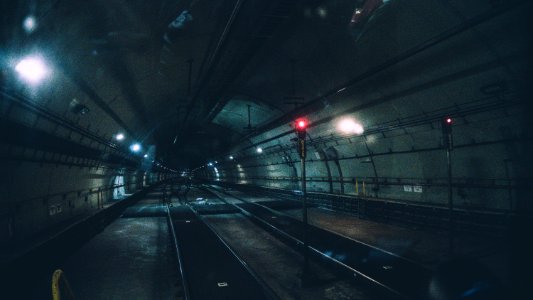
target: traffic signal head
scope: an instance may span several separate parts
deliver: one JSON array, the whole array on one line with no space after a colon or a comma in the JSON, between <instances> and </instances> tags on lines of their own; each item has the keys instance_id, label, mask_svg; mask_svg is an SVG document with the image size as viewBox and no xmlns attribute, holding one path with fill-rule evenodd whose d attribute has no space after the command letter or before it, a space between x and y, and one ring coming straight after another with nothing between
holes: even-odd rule
<instances>
[{"instance_id":1,"label":"traffic signal head","mask_svg":"<svg viewBox=\"0 0 533 300\"><path fill-rule=\"evenodd\" d=\"M301 131L305 131L307 129L308 125L308 121L306 119L300 118L301 119L297 119L295 125L296 130Z\"/></svg>"},{"instance_id":2,"label":"traffic signal head","mask_svg":"<svg viewBox=\"0 0 533 300\"><path fill-rule=\"evenodd\" d=\"M295 121L295 128L299 139L305 139L306 134L306 130L308 126L308 122L307 120L303 118L300 118Z\"/></svg>"}]
</instances>

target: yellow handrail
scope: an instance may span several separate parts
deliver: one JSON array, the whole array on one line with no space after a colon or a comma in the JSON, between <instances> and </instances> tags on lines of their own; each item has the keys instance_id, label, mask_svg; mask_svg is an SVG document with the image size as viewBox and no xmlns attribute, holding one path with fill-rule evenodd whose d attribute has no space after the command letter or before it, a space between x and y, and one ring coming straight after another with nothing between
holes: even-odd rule
<instances>
[{"instance_id":1,"label":"yellow handrail","mask_svg":"<svg viewBox=\"0 0 533 300\"><path fill-rule=\"evenodd\" d=\"M54 271L52 278L52 286L51 284L52 292L52 299L55 300L67 299L68 300L76 300L69 285L65 275L63 271L59 269Z\"/></svg>"}]
</instances>

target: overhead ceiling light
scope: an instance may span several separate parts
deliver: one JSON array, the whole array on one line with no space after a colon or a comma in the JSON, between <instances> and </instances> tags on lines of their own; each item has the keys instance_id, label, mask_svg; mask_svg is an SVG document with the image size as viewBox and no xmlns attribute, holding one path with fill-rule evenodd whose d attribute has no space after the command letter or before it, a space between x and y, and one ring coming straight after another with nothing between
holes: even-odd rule
<instances>
[{"instance_id":1,"label":"overhead ceiling light","mask_svg":"<svg viewBox=\"0 0 533 300\"><path fill-rule=\"evenodd\" d=\"M358 134L362 134L364 133L364 129L363 126L357 123L356 123L354 127L354 133Z\"/></svg>"},{"instance_id":2,"label":"overhead ceiling light","mask_svg":"<svg viewBox=\"0 0 533 300\"><path fill-rule=\"evenodd\" d=\"M262 154L263 150L261 147L257 147L256 150L256 152L260 154L261 152Z\"/></svg>"},{"instance_id":3,"label":"overhead ceiling light","mask_svg":"<svg viewBox=\"0 0 533 300\"><path fill-rule=\"evenodd\" d=\"M31 15L28 15L24 20L22 25L24 29L28 34L32 32L36 29L37 25L37 23L35 17Z\"/></svg>"},{"instance_id":4,"label":"overhead ceiling light","mask_svg":"<svg viewBox=\"0 0 533 300\"><path fill-rule=\"evenodd\" d=\"M338 128L342 133L349 134L353 134L353 133L357 134L361 134L365 131L361 124L357 123L353 119L349 118L345 118L345 119L340 120L338 124Z\"/></svg>"},{"instance_id":5,"label":"overhead ceiling light","mask_svg":"<svg viewBox=\"0 0 533 300\"><path fill-rule=\"evenodd\" d=\"M229 157L230 160L233 160L234 158L231 154Z\"/></svg>"},{"instance_id":6,"label":"overhead ceiling light","mask_svg":"<svg viewBox=\"0 0 533 300\"><path fill-rule=\"evenodd\" d=\"M120 141L124 140L125 136L123 135L125 134L119 133L115 135L115 139L118 141Z\"/></svg>"},{"instance_id":7,"label":"overhead ceiling light","mask_svg":"<svg viewBox=\"0 0 533 300\"><path fill-rule=\"evenodd\" d=\"M144 158L148 158L148 154L144 154Z\"/></svg>"},{"instance_id":8,"label":"overhead ceiling light","mask_svg":"<svg viewBox=\"0 0 533 300\"><path fill-rule=\"evenodd\" d=\"M16 66L15 65L15 70L19 73L20 77L30 84L37 84L49 74L48 68L43 61L43 60L38 57L26 57L18 62Z\"/></svg>"},{"instance_id":9,"label":"overhead ceiling light","mask_svg":"<svg viewBox=\"0 0 533 300\"><path fill-rule=\"evenodd\" d=\"M134 152L139 152L141 149L141 145L139 143L135 143L130 146L130 150Z\"/></svg>"}]
</instances>

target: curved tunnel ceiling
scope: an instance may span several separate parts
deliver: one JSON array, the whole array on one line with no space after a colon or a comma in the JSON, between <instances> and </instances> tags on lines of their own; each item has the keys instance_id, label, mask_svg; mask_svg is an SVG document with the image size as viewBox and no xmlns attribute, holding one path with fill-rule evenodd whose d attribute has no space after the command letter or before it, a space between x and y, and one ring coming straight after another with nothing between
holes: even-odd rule
<instances>
[{"instance_id":1,"label":"curved tunnel ceiling","mask_svg":"<svg viewBox=\"0 0 533 300\"><path fill-rule=\"evenodd\" d=\"M6 88L14 88L54 112L105 137L110 137L119 132L127 133L128 139L157 145L158 155L180 168L197 166L212 157L234 151L243 140L247 146L288 130L287 122L299 115L313 115L314 120L331 119L342 112L358 113L361 109L387 102L387 106L377 107L361 117L371 126L463 104L483 96L482 89L504 82L507 90L516 91L520 87L527 52L524 41L530 40L529 30L519 15L526 1L406 1L396 0L322 1L202 0L180 1L108 1L19 1L2 3L2 80ZM46 60L53 72L48 81L37 87L25 87L11 70L22 54L38 54ZM247 130L247 104L251 106L253 130ZM88 110L82 114L72 111L72 100ZM30 31L24 27L24 21L31 16L36 24Z\"/></svg>"}]
</instances>

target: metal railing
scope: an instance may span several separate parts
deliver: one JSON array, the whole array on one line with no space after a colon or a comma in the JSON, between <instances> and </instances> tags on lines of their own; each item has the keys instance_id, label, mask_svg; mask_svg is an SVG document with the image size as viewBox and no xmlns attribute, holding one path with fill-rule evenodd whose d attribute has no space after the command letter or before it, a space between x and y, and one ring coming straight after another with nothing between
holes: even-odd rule
<instances>
[{"instance_id":1,"label":"metal railing","mask_svg":"<svg viewBox=\"0 0 533 300\"><path fill-rule=\"evenodd\" d=\"M407 201L373 198L362 196L329 194L329 193L307 192L307 199L311 205L352 214L360 218L370 219L375 221L442 230L447 230L449 219L448 208L444 205ZM515 218L515 213L507 210L485 209L469 209L456 207L453 211L458 231L494 236L502 236ZM223 182L211 182L211 184L234 188L249 194L293 201L300 201L300 195L297 191L244 184L238 184Z\"/></svg>"},{"instance_id":2,"label":"metal railing","mask_svg":"<svg viewBox=\"0 0 533 300\"><path fill-rule=\"evenodd\" d=\"M307 182L327 182L347 184L352 184L363 189L363 185L378 184L381 186L396 186L411 185L431 187L446 187L448 184L448 178L428 178L424 179L420 178L379 177L352 177L346 176L342 177L334 176L330 177L324 176L310 176L305 178ZM460 188L482 188L510 189L525 188L526 179L485 178L453 178L452 186ZM287 181L294 182L300 181L301 177L285 176L246 176L247 180ZM236 176L219 176L220 181L236 181L243 178Z\"/></svg>"},{"instance_id":3,"label":"metal railing","mask_svg":"<svg viewBox=\"0 0 533 300\"><path fill-rule=\"evenodd\" d=\"M66 277L64 273L60 268L54 271L52 278L51 291L52 289L52 300L74 300L76 299L74 295Z\"/></svg>"}]
</instances>

